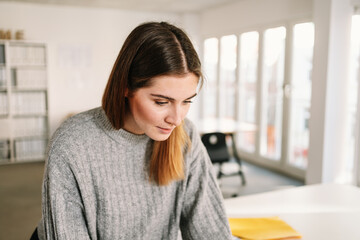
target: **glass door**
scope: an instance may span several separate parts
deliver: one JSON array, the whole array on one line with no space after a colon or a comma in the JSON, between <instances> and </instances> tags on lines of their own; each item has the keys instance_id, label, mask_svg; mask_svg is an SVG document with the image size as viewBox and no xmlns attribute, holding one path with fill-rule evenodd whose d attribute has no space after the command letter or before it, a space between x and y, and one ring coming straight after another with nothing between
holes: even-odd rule
<instances>
[{"instance_id":1,"label":"glass door","mask_svg":"<svg viewBox=\"0 0 360 240\"><path fill-rule=\"evenodd\" d=\"M251 153L255 152L256 146L256 133L257 125L256 111L257 105L256 101L257 97L258 77L259 40L259 33L255 31L251 32L247 32L240 35L240 52L239 81L239 91L238 112L239 128L237 134L237 145L243 150Z\"/></svg>"},{"instance_id":2,"label":"glass door","mask_svg":"<svg viewBox=\"0 0 360 240\"><path fill-rule=\"evenodd\" d=\"M219 55L218 51L219 47L219 42L217 38L209 38L204 40L204 61L203 59L205 80L203 88L201 91L203 101L202 102L202 114L201 118L200 131L210 131L215 123L217 118L218 100L218 63Z\"/></svg>"},{"instance_id":3,"label":"glass door","mask_svg":"<svg viewBox=\"0 0 360 240\"><path fill-rule=\"evenodd\" d=\"M220 63L219 86L219 103L221 107L219 109L219 114L220 120L219 125L220 129L229 128L234 128L235 126L236 84L236 78L237 56L237 39L236 35L229 35L221 37L220 42Z\"/></svg>"},{"instance_id":4,"label":"glass door","mask_svg":"<svg viewBox=\"0 0 360 240\"><path fill-rule=\"evenodd\" d=\"M268 29L264 32L263 53L262 80L261 96L262 100L261 107L260 138L260 155L269 159L276 161L280 161L281 154L282 134L283 94L284 73L285 53L286 30L284 26L275 28Z\"/></svg>"},{"instance_id":5,"label":"glass door","mask_svg":"<svg viewBox=\"0 0 360 240\"><path fill-rule=\"evenodd\" d=\"M314 40L314 25L312 22L295 24L293 28L292 46L291 75L290 84L285 86L285 95L288 97L290 106L289 111L288 151L287 161L290 165L299 168L304 169L307 167L309 140L309 123L310 115L311 93L311 81Z\"/></svg>"}]
</instances>

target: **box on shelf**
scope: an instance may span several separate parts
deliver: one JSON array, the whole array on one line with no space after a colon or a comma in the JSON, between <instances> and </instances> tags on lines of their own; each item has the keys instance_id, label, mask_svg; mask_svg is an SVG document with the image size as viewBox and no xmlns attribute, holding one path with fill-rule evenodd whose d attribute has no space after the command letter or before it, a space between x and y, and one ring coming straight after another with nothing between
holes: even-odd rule
<instances>
[{"instance_id":1,"label":"box on shelf","mask_svg":"<svg viewBox=\"0 0 360 240\"><path fill-rule=\"evenodd\" d=\"M47 125L47 121L46 117L30 117L26 118L17 118L13 120L13 136L16 138L27 137L46 136L46 135L48 131Z\"/></svg>"},{"instance_id":2,"label":"box on shelf","mask_svg":"<svg viewBox=\"0 0 360 240\"><path fill-rule=\"evenodd\" d=\"M47 145L47 139L25 139L23 140L16 140L14 146L15 144L15 158L17 161L36 160L40 159L44 159Z\"/></svg>"},{"instance_id":3,"label":"box on shelf","mask_svg":"<svg viewBox=\"0 0 360 240\"><path fill-rule=\"evenodd\" d=\"M46 114L46 94L43 90L38 92L17 92L13 93L11 97L12 103L12 111L14 115L28 115L37 114L42 115Z\"/></svg>"},{"instance_id":4,"label":"box on shelf","mask_svg":"<svg viewBox=\"0 0 360 240\"><path fill-rule=\"evenodd\" d=\"M45 64L45 49L43 46L27 45L22 45L24 44L19 45L15 44L10 47L10 61L13 66L20 66L24 65L31 66L44 66Z\"/></svg>"},{"instance_id":5,"label":"box on shelf","mask_svg":"<svg viewBox=\"0 0 360 240\"><path fill-rule=\"evenodd\" d=\"M11 79L12 85L14 88L25 89L44 89L47 87L46 80L46 73L45 69L28 69L16 68L12 68L11 71Z\"/></svg>"},{"instance_id":6,"label":"box on shelf","mask_svg":"<svg viewBox=\"0 0 360 240\"><path fill-rule=\"evenodd\" d=\"M0 117L3 116L7 115L8 113L8 102L6 93L4 93L0 92Z\"/></svg>"},{"instance_id":7,"label":"box on shelf","mask_svg":"<svg viewBox=\"0 0 360 240\"><path fill-rule=\"evenodd\" d=\"M5 46L2 44L0 44L0 64L5 64Z\"/></svg>"},{"instance_id":8,"label":"box on shelf","mask_svg":"<svg viewBox=\"0 0 360 240\"><path fill-rule=\"evenodd\" d=\"M6 80L6 71L4 67L0 66L0 89L2 88L6 88L7 85Z\"/></svg>"},{"instance_id":9,"label":"box on shelf","mask_svg":"<svg viewBox=\"0 0 360 240\"><path fill-rule=\"evenodd\" d=\"M0 140L0 161L9 161L10 159L10 154L9 141L7 140Z\"/></svg>"}]
</instances>

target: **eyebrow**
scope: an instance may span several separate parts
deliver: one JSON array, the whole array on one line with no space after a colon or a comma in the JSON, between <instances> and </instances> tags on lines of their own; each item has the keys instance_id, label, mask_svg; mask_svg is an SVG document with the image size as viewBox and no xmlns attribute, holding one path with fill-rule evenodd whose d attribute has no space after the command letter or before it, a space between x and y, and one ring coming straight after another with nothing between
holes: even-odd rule
<instances>
[{"instance_id":1,"label":"eyebrow","mask_svg":"<svg viewBox=\"0 0 360 240\"><path fill-rule=\"evenodd\" d=\"M164 95L158 94L149 94L152 96L161 98L166 99L170 101L174 101L175 99ZM197 94L196 92L195 94L185 99L186 100L188 100L193 98L198 95Z\"/></svg>"}]
</instances>

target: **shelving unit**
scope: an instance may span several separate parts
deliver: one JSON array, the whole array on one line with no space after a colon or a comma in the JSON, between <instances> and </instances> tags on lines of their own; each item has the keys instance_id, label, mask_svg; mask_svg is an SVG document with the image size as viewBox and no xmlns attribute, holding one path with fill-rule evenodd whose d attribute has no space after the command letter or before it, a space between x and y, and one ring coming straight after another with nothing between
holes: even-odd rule
<instances>
[{"instance_id":1,"label":"shelving unit","mask_svg":"<svg viewBox=\"0 0 360 240\"><path fill-rule=\"evenodd\" d=\"M44 156L49 137L48 109L47 98L48 100L47 83L46 45L42 43L27 42L21 41L0 41L0 164L12 163L28 161L40 161L44 160Z\"/></svg>"}]
</instances>

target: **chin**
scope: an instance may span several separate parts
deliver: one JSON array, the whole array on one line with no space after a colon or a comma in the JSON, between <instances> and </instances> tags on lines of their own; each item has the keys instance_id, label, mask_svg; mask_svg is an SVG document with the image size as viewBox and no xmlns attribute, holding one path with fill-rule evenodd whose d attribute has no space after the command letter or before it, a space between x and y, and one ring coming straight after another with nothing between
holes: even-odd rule
<instances>
[{"instance_id":1,"label":"chin","mask_svg":"<svg viewBox=\"0 0 360 240\"><path fill-rule=\"evenodd\" d=\"M155 141L164 141L168 139L170 135L169 133L169 135L161 134L149 134L148 137Z\"/></svg>"}]
</instances>

